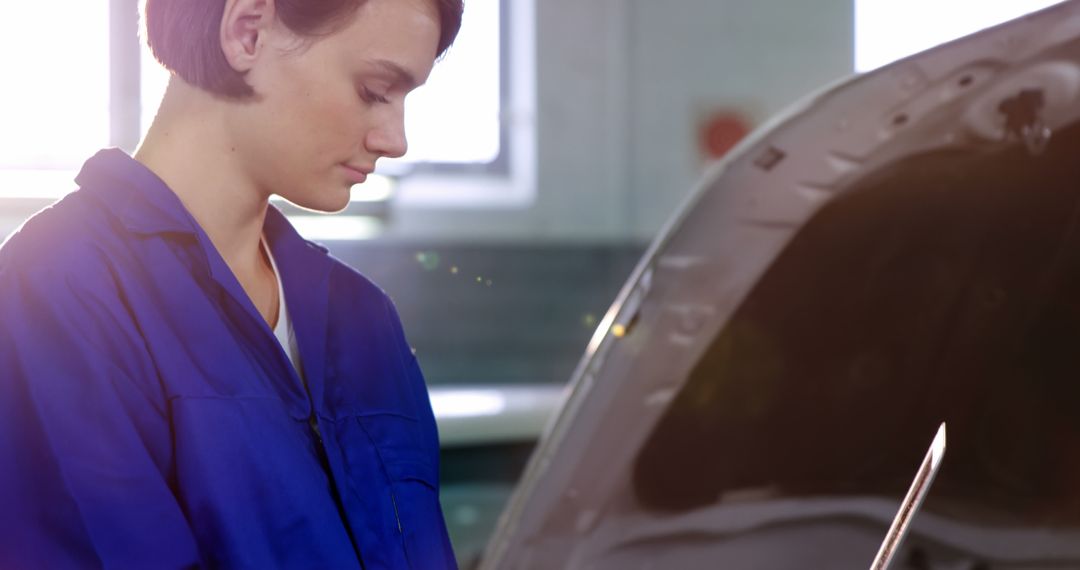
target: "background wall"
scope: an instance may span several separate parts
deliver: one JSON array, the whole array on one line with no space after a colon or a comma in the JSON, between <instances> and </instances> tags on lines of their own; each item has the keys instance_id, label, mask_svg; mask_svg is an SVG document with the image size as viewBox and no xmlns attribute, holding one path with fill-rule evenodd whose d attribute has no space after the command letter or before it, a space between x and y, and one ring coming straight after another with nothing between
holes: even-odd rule
<instances>
[{"instance_id":1,"label":"background wall","mask_svg":"<svg viewBox=\"0 0 1080 570\"><path fill-rule=\"evenodd\" d=\"M413 208L396 211L391 236L425 240L485 241L640 242L651 240L695 183L703 167L696 145L698 122L710 109L735 109L756 124L808 93L853 72L853 0L821 0L812 3L793 0L681 0L661 3L649 0L535 0L537 173L535 202L526 208L497 208L476 210Z\"/></svg>"},{"instance_id":2,"label":"background wall","mask_svg":"<svg viewBox=\"0 0 1080 570\"><path fill-rule=\"evenodd\" d=\"M535 202L525 208L493 208L476 211L420 209L396 210L391 234L406 243L352 244L335 249L392 293L430 384L566 383L593 330L644 249L690 191L704 168L697 146L698 120L717 108L735 110L758 124L802 96L853 71L853 0L671 0L535 0L537 165ZM480 448L444 449L442 501L461 566L467 569L477 559L531 447L525 442L521 448ZM408 256L421 251L438 254L442 266L429 271ZM446 265L458 266L467 279L446 273ZM471 280L473 274L485 276L483 284ZM484 484L475 484L478 472L484 474ZM455 482L457 471L469 476Z\"/></svg>"},{"instance_id":3,"label":"background wall","mask_svg":"<svg viewBox=\"0 0 1080 570\"><path fill-rule=\"evenodd\" d=\"M535 0L535 116L523 120L536 126L536 199L521 207L397 207L392 212L387 236L372 242L331 242L332 251L383 286L395 299L430 384L566 383L597 323L632 270L640 254L695 185L705 165L697 143L699 121L711 110L734 110L756 125L817 88L853 73L853 0L821 0L811 3L788 0L682 0L662 3L651 0Z\"/></svg>"}]
</instances>

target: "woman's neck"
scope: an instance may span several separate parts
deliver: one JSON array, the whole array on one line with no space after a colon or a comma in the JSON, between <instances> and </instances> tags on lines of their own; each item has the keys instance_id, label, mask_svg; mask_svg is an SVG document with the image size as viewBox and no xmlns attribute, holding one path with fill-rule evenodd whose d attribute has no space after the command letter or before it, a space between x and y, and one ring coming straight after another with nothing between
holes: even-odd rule
<instances>
[{"instance_id":1,"label":"woman's neck","mask_svg":"<svg viewBox=\"0 0 1080 570\"><path fill-rule=\"evenodd\" d=\"M226 103L173 77L157 115L134 157L163 180L176 195L208 236L222 257L238 276L254 274L261 264L259 244L269 196L260 190L247 175L226 128Z\"/></svg>"}]
</instances>

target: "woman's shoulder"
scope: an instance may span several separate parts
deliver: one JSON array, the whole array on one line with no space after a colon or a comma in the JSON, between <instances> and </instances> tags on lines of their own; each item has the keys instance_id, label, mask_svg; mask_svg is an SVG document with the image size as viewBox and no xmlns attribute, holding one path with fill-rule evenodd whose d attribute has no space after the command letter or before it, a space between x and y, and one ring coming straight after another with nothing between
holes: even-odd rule
<instances>
[{"instance_id":1,"label":"woman's shoulder","mask_svg":"<svg viewBox=\"0 0 1080 570\"><path fill-rule=\"evenodd\" d=\"M0 245L0 276L18 274L23 276L42 275L71 277L83 281L91 280L105 272L108 266L107 248L119 238L95 203L76 191L30 217Z\"/></svg>"},{"instance_id":2,"label":"woman's shoulder","mask_svg":"<svg viewBox=\"0 0 1080 570\"><path fill-rule=\"evenodd\" d=\"M326 247L309 241L311 246L321 250L332 266L330 274L331 282L331 294L344 296L368 301L389 302L390 296L375 282L366 276L358 269L333 255Z\"/></svg>"},{"instance_id":3,"label":"woman's shoulder","mask_svg":"<svg viewBox=\"0 0 1080 570\"><path fill-rule=\"evenodd\" d=\"M336 308L336 312L373 323L378 322L389 325L391 330L399 330L401 326L400 317L392 295L356 268L326 252L332 264L329 293L330 301Z\"/></svg>"}]
</instances>

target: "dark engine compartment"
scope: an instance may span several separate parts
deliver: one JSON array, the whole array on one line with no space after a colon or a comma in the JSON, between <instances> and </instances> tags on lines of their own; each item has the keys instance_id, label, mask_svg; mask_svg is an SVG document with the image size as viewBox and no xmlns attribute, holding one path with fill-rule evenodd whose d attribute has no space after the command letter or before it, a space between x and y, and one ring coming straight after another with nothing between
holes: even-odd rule
<instances>
[{"instance_id":1,"label":"dark engine compartment","mask_svg":"<svg viewBox=\"0 0 1080 570\"><path fill-rule=\"evenodd\" d=\"M1080 276L1080 127L1073 125L1054 134L1044 153L1034 154L1019 144L917 155L869 177L822 209L789 244L711 345L636 460L633 477L635 497L646 509L677 514L714 504L728 492L766 488L779 497L883 496L900 501L940 421L948 421L950 449L923 509L979 526L1049 528L1080 527Z\"/></svg>"}]
</instances>

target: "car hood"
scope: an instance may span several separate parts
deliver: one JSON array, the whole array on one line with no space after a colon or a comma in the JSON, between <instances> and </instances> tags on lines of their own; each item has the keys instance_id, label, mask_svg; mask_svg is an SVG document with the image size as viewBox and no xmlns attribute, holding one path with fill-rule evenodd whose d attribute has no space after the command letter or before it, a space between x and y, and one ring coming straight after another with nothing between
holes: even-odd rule
<instances>
[{"instance_id":1,"label":"car hood","mask_svg":"<svg viewBox=\"0 0 1080 570\"><path fill-rule=\"evenodd\" d=\"M868 566L940 421L949 421L950 445L945 464L902 554L913 567L955 567L948 564L1008 564L1010 568L1080 567L1080 500L1071 488L1079 473L1080 430L1077 420L1079 358L1080 306L1067 292L1080 290L1080 21L1080 2L1070 1L830 86L755 132L711 170L648 250L591 339L558 415L548 426L486 552L482 568L835 568Z\"/></svg>"}]
</instances>

